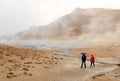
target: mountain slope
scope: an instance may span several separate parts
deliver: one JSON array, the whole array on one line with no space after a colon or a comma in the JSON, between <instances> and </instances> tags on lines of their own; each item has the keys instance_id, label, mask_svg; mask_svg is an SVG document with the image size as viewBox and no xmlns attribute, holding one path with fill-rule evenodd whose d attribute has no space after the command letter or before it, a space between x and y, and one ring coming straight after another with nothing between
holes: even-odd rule
<instances>
[{"instance_id":1,"label":"mountain slope","mask_svg":"<svg viewBox=\"0 0 120 81\"><path fill-rule=\"evenodd\" d=\"M76 8L73 12L60 18L53 22L47 25L39 27L33 27L26 31L21 32L15 35L16 40L17 39L25 40L34 39L32 40L36 39L53 38L67 36L67 37L71 37L78 36L82 38L83 37L89 38L94 37L94 38L99 37L103 37L103 39L107 37L112 38L117 38L118 40L120 33L120 14L120 10L103 9L84 9Z\"/></svg>"}]
</instances>

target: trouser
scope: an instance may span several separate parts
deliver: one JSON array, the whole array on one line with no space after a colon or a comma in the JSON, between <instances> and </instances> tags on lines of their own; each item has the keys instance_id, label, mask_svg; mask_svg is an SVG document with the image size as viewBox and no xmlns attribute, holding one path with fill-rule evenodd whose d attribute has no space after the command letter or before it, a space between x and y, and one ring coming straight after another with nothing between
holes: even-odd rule
<instances>
[{"instance_id":1,"label":"trouser","mask_svg":"<svg viewBox=\"0 0 120 81\"><path fill-rule=\"evenodd\" d=\"M90 67L94 66L95 68L95 64L94 61L91 61Z\"/></svg>"},{"instance_id":2,"label":"trouser","mask_svg":"<svg viewBox=\"0 0 120 81\"><path fill-rule=\"evenodd\" d=\"M82 61L81 66L82 69L83 67L83 65L85 69L86 67L86 62Z\"/></svg>"}]
</instances>

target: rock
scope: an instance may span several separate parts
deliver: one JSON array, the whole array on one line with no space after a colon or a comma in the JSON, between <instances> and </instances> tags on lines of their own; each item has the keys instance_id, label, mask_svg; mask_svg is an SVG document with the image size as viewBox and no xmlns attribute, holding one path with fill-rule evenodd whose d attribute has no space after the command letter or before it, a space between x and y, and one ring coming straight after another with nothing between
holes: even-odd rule
<instances>
[{"instance_id":1,"label":"rock","mask_svg":"<svg viewBox=\"0 0 120 81\"><path fill-rule=\"evenodd\" d=\"M13 72L9 72L8 74L13 75L14 73Z\"/></svg>"},{"instance_id":2,"label":"rock","mask_svg":"<svg viewBox=\"0 0 120 81\"><path fill-rule=\"evenodd\" d=\"M16 63L16 61L12 59L9 59L8 62L12 63Z\"/></svg>"},{"instance_id":3,"label":"rock","mask_svg":"<svg viewBox=\"0 0 120 81\"><path fill-rule=\"evenodd\" d=\"M45 69L49 69L51 67L47 66L44 66Z\"/></svg>"},{"instance_id":4,"label":"rock","mask_svg":"<svg viewBox=\"0 0 120 81\"><path fill-rule=\"evenodd\" d=\"M19 59L23 60L26 58L22 57Z\"/></svg>"},{"instance_id":5,"label":"rock","mask_svg":"<svg viewBox=\"0 0 120 81\"><path fill-rule=\"evenodd\" d=\"M28 75L28 73L27 72L23 72L24 75Z\"/></svg>"},{"instance_id":6,"label":"rock","mask_svg":"<svg viewBox=\"0 0 120 81\"><path fill-rule=\"evenodd\" d=\"M27 68L23 68L24 71L29 71L29 69Z\"/></svg>"},{"instance_id":7,"label":"rock","mask_svg":"<svg viewBox=\"0 0 120 81\"><path fill-rule=\"evenodd\" d=\"M29 72L29 76L32 76L31 72L30 74Z\"/></svg>"},{"instance_id":8,"label":"rock","mask_svg":"<svg viewBox=\"0 0 120 81\"><path fill-rule=\"evenodd\" d=\"M26 62L23 64L32 64L32 62Z\"/></svg>"},{"instance_id":9,"label":"rock","mask_svg":"<svg viewBox=\"0 0 120 81\"><path fill-rule=\"evenodd\" d=\"M96 77L94 76L91 78L96 79Z\"/></svg>"},{"instance_id":10,"label":"rock","mask_svg":"<svg viewBox=\"0 0 120 81\"><path fill-rule=\"evenodd\" d=\"M32 66L27 65L26 67L30 68Z\"/></svg>"},{"instance_id":11,"label":"rock","mask_svg":"<svg viewBox=\"0 0 120 81\"><path fill-rule=\"evenodd\" d=\"M61 60L63 60L62 56L60 59Z\"/></svg>"},{"instance_id":12,"label":"rock","mask_svg":"<svg viewBox=\"0 0 120 81\"><path fill-rule=\"evenodd\" d=\"M9 75L5 76L8 78L11 78L11 76Z\"/></svg>"},{"instance_id":13,"label":"rock","mask_svg":"<svg viewBox=\"0 0 120 81\"><path fill-rule=\"evenodd\" d=\"M35 66L32 66L32 68L35 68Z\"/></svg>"},{"instance_id":14,"label":"rock","mask_svg":"<svg viewBox=\"0 0 120 81\"><path fill-rule=\"evenodd\" d=\"M4 64L0 64L0 66L4 66Z\"/></svg>"}]
</instances>

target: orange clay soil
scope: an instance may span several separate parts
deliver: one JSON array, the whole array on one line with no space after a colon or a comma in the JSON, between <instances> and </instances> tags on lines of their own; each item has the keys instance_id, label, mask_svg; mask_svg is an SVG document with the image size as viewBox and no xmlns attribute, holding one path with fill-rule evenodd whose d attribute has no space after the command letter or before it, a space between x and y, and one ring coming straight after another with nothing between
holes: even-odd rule
<instances>
[{"instance_id":1,"label":"orange clay soil","mask_svg":"<svg viewBox=\"0 0 120 81\"><path fill-rule=\"evenodd\" d=\"M116 71L118 71L113 69L119 68L117 67L119 66L106 64L106 65L97 63L95 68L90 68L89 66L89 62L87 62L87 68L85 69L81 69L80 66L81 60L79 59L65 57L53 55L53 52L58 52L63 50L61 49L55 49L51 50L47 49L40 49L34 50L26 48L19 47L15 47L4 45L0 45L0 81L85 81L90 80L92 81L97 80L92 78L92 77L101 73L105 74L109 72ZM112 57L113 55L113 54L109 52L107 47L88 47L90 48L69 49L69 51L76 55L80 56L79 53L84 51L89 52L89 51L95 54L95 56L99 57L100 58L110 56L108 57ZM117 50L118 53L119 51L118 47L113 47L109 49L113 50L111 51ZM110 80L107 77L108 81ZM102 76L100 77L104 77L106 76ZM118 80L120 80L119 77ZM103 55L98 55L101 54Z\"/></svg>"}]
</instances>

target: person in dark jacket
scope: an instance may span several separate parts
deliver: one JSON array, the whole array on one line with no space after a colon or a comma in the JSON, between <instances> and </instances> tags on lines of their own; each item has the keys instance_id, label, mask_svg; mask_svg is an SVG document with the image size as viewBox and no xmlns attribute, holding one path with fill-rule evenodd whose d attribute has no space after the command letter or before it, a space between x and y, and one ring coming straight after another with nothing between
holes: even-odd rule
<instances>
[{"instance_id":1,"label":"person in dark jacket","mask_svg":"<svg viewBox=\"0 0 120 81\"><path fill-rule=\"evenodd\" d=\"M86 57L85 53L82 53L82 57L81 60L82 58L81 68L83 68L83 65L85 69L86 67Z\"/></svg>"},{"instance_id":2,"label":"person in dark jacket","mask_svg":"<svg viewBox=\"0 0 120 81\"><path fill-rule=\"evenodd\" d=\"M95 68L95 62L94 64L95 58L93 55L91 55L90 60L91 62L90 67L94 66Z\"/></svg>"}]
</instances>

